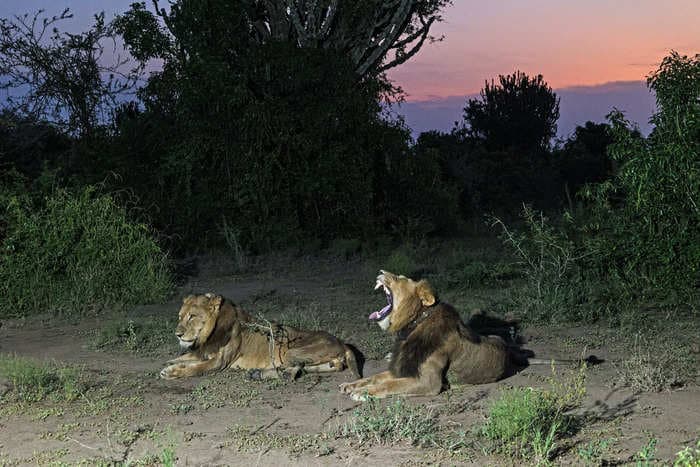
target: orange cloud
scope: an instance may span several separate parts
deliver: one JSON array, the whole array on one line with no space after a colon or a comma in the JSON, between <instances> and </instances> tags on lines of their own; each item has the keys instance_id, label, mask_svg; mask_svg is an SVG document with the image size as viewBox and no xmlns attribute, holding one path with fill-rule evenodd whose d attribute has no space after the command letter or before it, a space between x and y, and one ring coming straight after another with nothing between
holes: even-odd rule
<instances>
[{"instance_id":1,"label":"orange cloud","mask_svg":"<svg viewBox=\"0 0 700 467\"><path fill-rule=\"evenodd\" d=\"M700 15L700 2L693 0L670 0L663 2L652 0L628 0L581 2L563 2L559 0L501 0L497 2L480 2L469 0L458 0L443 14L446 21L435 28L436 35L446 34L443 42L426 46L413 60L392 71L390 77L407 92L409 100L424 100L437 96L462 95L476 92L483 87L484 81L518 69L530 74L542 74L551 86L559 88L580 85L592 85L615 81L643 80L671 49L691 55L700 52L700 36L697 32Z\"/></svg>"}]
</instances>

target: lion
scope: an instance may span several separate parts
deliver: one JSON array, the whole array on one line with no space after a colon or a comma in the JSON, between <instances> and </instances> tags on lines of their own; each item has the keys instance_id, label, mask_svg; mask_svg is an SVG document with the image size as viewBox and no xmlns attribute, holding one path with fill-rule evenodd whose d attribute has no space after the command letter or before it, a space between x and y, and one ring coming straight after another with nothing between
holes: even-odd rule
<instances>
[{"instance_id":1,"label":"lion","mask_svg":"<svg viewBox=\"0 0 700 467\"><path fill-rule=\"evenodd\" d=\"M385 271L380 271L375 289L382 289L386 295L388 304L380 310L371 314L369 319L377 322L382 329L396 335L396 340L389 358L389 370L351 383L340 384L340 392L347 393L355 400L365 400L368 396L380 398L396 394L412 396L437 395L447 386L446 375L448 368L458 382L464 384L480 384L494 382L510 375L514 368L522 364L522 359L512 352L504 340L497 336L481 336L464 324L454 307L438 300L433 287L425 280L417 281Z\"/></svg>"},{"instance_id":2,"label":"lion","mask_svg":"<svg viewBox=\"0 0 700 467\"><path fill-rule=\"evenodd\" d=\"M362 377L355 354L356 350L328 333L320 331L305 331L271 322L260 323L238 306L221 296L208 293L203 295L190 295L185 297L179 313L179 320L176 330L177 339L186 353L172 360L160 373L160 378L169 379L198 376L214 371L228 368L250 370L249 375L255 379L283 376L294 379L303 371L320 373L341 371L348 367L357 378Z\"/></svg>"}]
</instances>

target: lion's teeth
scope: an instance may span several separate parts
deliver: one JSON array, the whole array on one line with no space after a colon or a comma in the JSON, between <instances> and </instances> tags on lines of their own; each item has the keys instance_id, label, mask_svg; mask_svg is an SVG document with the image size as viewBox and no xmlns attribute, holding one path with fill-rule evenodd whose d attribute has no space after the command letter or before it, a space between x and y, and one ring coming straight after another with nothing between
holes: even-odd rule
<instances>
[{"instance_id":1,"label":"lion's teeth","mask_svg":"<svg viewBox=\"0 0 700 467\"><path fill-rule=\"evenodd\" d=\"M383 286L384 285L380 282L382 281L377 280L376 285L375 284L374 290L376 290Z\"/></svg>"}]
</instances>

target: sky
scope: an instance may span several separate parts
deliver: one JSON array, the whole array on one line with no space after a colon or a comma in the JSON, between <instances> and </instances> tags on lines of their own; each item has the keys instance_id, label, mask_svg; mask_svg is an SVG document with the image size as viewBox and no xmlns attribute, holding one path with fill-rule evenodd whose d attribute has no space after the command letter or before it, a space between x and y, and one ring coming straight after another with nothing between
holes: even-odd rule
<instances>
[{"instance_id":1,"label":"sky","mask_svg":"<svg viewBox=\"0 0 700 467\"><path fill-rule=\"evenodd\" d=\"M648 131L648 120L654 109L654 99L644 84L645 78L672 49L685 54L700 54L700 0L490 0L455 0L443 13L444 21L434 27L434 34L446 36L442 42L427 45L409 62L390 72L390 78L406 92L406 102L396 110L417 133L430 129L449 130L460 117L467 98L475 96L487 80L519 70L532 75L542 74L561 99L560 137L570 134L575 125L589 119L600 122L613 107L626 111L629 118ZM63 6L69 6L76 17L66 27L75 30L85 29L94 13L105 10L108 19L118 12L125 11L133 0L0 0L0 18L44 8L49 13L58 13Z\"/></svg>"}]
</instances>

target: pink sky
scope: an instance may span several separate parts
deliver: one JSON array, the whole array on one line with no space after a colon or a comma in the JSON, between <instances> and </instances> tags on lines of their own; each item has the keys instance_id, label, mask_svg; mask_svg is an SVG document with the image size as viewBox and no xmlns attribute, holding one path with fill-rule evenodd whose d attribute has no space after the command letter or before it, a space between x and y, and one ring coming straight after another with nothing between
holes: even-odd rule
<instances>
[{"instance_id":1,"label":"pink sky","mask_svg":"<svg viewBox=\"0 0 700 467\"><path fill-rule=\"evenodd\" d=\"M484 81L500 74L508 74L518 69L532 75L541 74L552 87L559 88L581 85L594 85L616 81L642 81L658 64L663 56L673 49L686 54L700 53L700 0L591 0L585 1L563 0L454 0L454 4L444 12L445 21L434 28L436 35L445 34L444 42L426 45L413 60L392 71L389 76L405 90L409 101L429 100L442 97L477 93L483 86Z\"/></svg>"}]
</instances>

